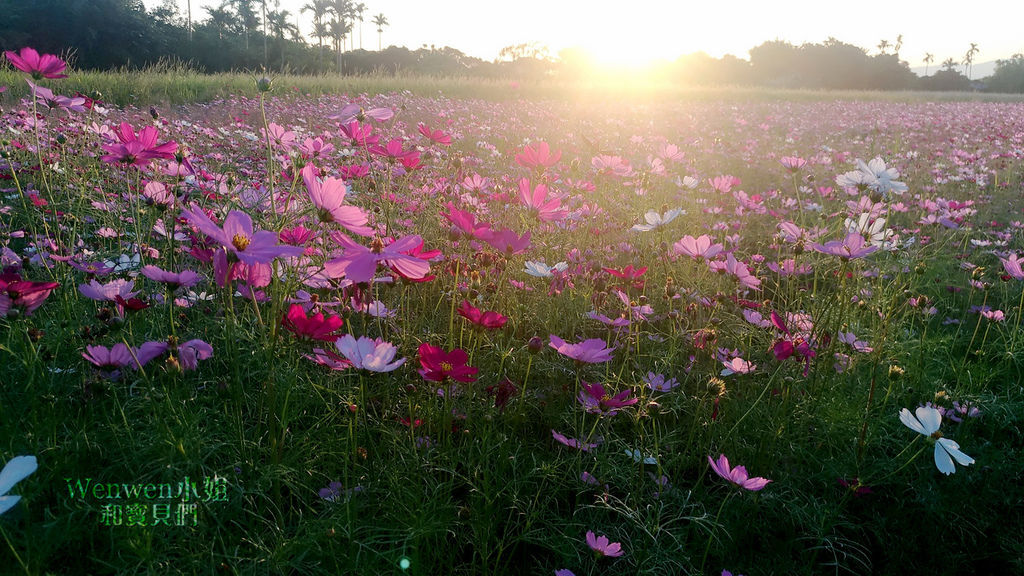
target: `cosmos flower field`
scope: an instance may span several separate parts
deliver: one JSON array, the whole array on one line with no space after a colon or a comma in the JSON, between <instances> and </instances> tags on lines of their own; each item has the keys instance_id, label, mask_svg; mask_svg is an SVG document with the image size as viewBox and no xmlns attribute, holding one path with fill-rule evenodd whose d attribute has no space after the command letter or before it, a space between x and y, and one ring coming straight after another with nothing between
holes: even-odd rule
<instances>
[{"instance_id":1,"label":"cosmos flower field","mask_svg":"<svg viewBox=\"0 0 1024 576\"><path fill-rule=\"evenodd\" d=\"M472 100L398 93L309 96L263 79L253 95L167 108L114 108L84 95L62 94L63 66L22 52L9 61L31 81L34 98L5 100L0 121L0 447L0 560L15 573L54 574L967 574L1024 572L1022 313L1024 105L1020 103L825 100L609 101Z\"/></svg>"}]
</instances>

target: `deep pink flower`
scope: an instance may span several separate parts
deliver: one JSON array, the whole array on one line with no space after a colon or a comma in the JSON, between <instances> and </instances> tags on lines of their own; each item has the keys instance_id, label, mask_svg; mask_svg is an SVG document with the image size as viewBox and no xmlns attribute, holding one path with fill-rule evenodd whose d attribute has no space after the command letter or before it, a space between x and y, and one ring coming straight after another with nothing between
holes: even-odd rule
<instances>
[{"instance_id":1,"label":"deep pink flower","mask_svg":"<svg viewBox=\"0 0 1024 576\"><path fill-rule=\"evenodd\" d=\"M182 210L182 216L202 232L236 256L245 264L269 264L274 258L300 256L303 252L303 248L278 244L278 234L267 230L255 231L251 217L246 213L235 210L230 211L224 220L222 229L197 205L192 204L191 209Z\"/></svg>"},{"instance_id":2,"label":"deep pink flower","mask_svg":"<svg viewBox=\"0 0 1024 576\"><path fill-rule=\"evenodd\" d=\"M365 148L371 145L376 145L379 141L379 136L372 134L374 128L369 124L361 124L357 121L353 120L340 126L341 135L349 139L353 145Z\"/></svg>"},{"instance_id":3,"label":"deep pink flower","mask_svg":"<svg viewBox=\"0 0 1024 576\"><path fill-rule=\"evenodd\" d=\"M581 388L577 399L587 412L604 416L614 416L620 409L638 403L638 398L628 398L632 393L632 389L627 389L611 397L601 383L591 383L581 382Z\"/></svg>"},{"instance_id":4,"label":"deep pink flower","mask_svg":"<svg viewBox=\"0 0 1024 576\"><path fill-rule=\"evenodd\" d=\"M708 263L710 269L722 273L728 273L734 276L738 280L741 285L754 290L758 290L761 282L758 278L752 275L746 265L742 262L737 260L732 253L729 253L725 262L715 261Z\"/></svg>"},{"instance_id":5,"label":"deep pink flower","mask_svg":"<svg viewBox=\"0 0 1024 576\"><path fill-rule=\"evenodd\" d=\"M496 311L483 311L471 305L468 300L463 300L457 311L460 315L468 320L473 324L491 330L503 328L509 319Z\"/></svg>"},{"instance_id":6,"label":"deep pink flower","mask_svg":"<svg viewBox=\"0 0 1024 576\"><path fill-rule=\"evenodd\" d=\"M33 311L40 307L50 294L60 284L53 282L35 282L23 280L19 274L9 273L11 274L0 274L0 316L5 316L13 306L23 307L26 316L31 315Z\"/></svg>"},{"instance_id":7,"label":"deep pink flower","mask_svg":"<svg viewBox=\"0 0 1024 576\"><path fill-rule=\"evenodd\" d=\"M12 51L5 51L5 55L14 67L29 74L38 81L43 78L58 79L68 77L63 73L67 63L56 56L48 54L41 55L31 47L23 47L18 54Z\"/></svg>"},{"instance_id":8,"label":"deep pink flower","mask_svg":"<svg viewBox=\"0 0 1024 576\"><path fill-rule=\"evenodd\" d=\"M373 229L367 226L368 216L363 210L355 206L344 205L347 188L344 180L328 177L321 183L317 177L317 168L312 164L307 164L301 171L303 180L313 204L319 212L318 215L321 222L333 222L358 235L369 236L373 234Z\"/></svg>"},{"instance_id":9,"label":"deep pink flower","mask_svg":"<svg viewBox=\"0 0 1024 576\"><path fill-rule=\"evenodd\" d=\"M605 272L621 279L632 281L632 286L638 290L643 290L645 280L641 278L649 268L647 267L634 268L631 264L621 270L605 267L601 268Z\"/></svg>"},{"instance_id":10,"label":"deep pink flower","mask_svg":"<svg viewBox=\"0 0 1024 576\"><path fill-rule=\"evenodd\" d=\"M344 370L354 365L351 361L332 351L319 348L314 348L311 355L305 355L303 356L317 363L327 367L333 370Z\"/></svg>"},{"instance_id":11,"label":"deep pink flower","mask_svg":"<svg viewBox=\"0 0 1024 576\"><path fill-rule=\"evenodd\" d=\"M441 212L441 215L453 225L453 231L459 231L471 237L479 239L487 239L492 233L489 223L477 223L476 218L473 213L457 209L450 201L447 205L449 212Z\"/></svg>"},{"instance_id":12,"label":"deep pink flower","mask_svg":"<svg viewBox=\"0 0 1024 576\"><path fill-rule=\"evenodd\" d=\"M608 537L604 535L597 537L593 531L586 532L586 541L589 547L599 556L618 557L623 555L621 543L610 543Z\"/></svg>"},{"instance_id":13,"label":"deep pink flower","mask_svg":"<svg viewBox=\"0 0 1024 576\"><path fill-rule=\"evenodd\" d=\"M424 342L418 348L419 359L421 366L419 373L426 381L443 382L449 379L465 383L475 382L478 368L467 365L468 355L464 350L457 348L448 353L443 349Z\"/></svg>"},{"instance_id":14,"label":"deep pink flower","mask_svg":"<svg viewBox=\"0 0 1024 576\"><path fill-rule=\"evenodd\" d=\"M615 347L607 348L604 340L598 339L587 339L582 342L573 344L568 343L557 336L552 334L550 337L550 346L563 355L582 363L602 363L611 360Z\"/></svg>"},{"instance_id":15,"label":"deep pink flower","mask_svg":"<svg viewBox=\"0 0 1024 576\"><path fill-rule=\"evenodd\" d=\"M282 320L282 325L297 336L317 340L333 342L340 336L337 332L343 324L343 319L335 315L325 316L321 311L309 317L301 304L292 304Z\"/></svg>"},{"instance_id":16,"label":"deep pink flower","mask_svg":"<svg viewBox=\"0 0 1024 576\"><path fill-rule=\"evenodd\" d=\"M709 456L708 459L714 472L722 478L732 483L741 488L752 491L760 491L771 481L761 477L750 478L747 471L744 466L730 467L727 457L723 454L719 458L717 462Z\"/></svg>"},{"instance_id":17,"label":"deep pink flower","mask_svg":"<svg viewBox=\"0 0 1024 576\"><path fill-rule=\"evenodd\" d=\"M530 183L528 179L524 178L519 181L519 188L520 198L526 207L535 213L540 221L555 221L563 219L569 213L565 210L560 210L560 200L557 198L547 198L548 188L543 184L539 184L531 191Z\"/></svg>"},{"instance_id":18,"label":"deep pink flower","mask_svg":"<svg viewBox=\"0 0 1024 576\"><path fill-rule=\"evenodd\" d=\"M482 239L496 250L509 255L525 253L530 247L530 231L526 232L524 235L520 236L510 229L501 229L503 230L493 232Z\"/></svg>"},{"instance_id":19,"label":"deep pink flower","mask_svg":"<svg viewBox=\"0 0 1024 576\"><path fill-rule=\"evenodd\" d=\"M432 141L442 145L449 146L452 144L451 135L440 130L432 130L422 122L418 124L418 129L421 134Z\"/></svg>"},{"instance_id":20,"label":"deep pink flower","mask_svg":"<svg viewBox=\"0 0 1024 576\"><path fill-rule=\"evenodd\" d=\"M131 125L123 121L114 132L118 139L118 143L102 144L103 149L109 153L100 159L106 162L118 162L140 166L145 166L150 160L158 158L169 159L174 158L178 145L173 141L157 144L158 132L154 126L147 126L143 128L136 134Z\"/></svg>"},{"instance_id":21,"label":"deep pink flower","mask_svg":"<svg viewBox=\"0 0 1024 576\"><path fill-rule=\"evenodd\" d=\"M430 270L429 262L407 253L423 243L421 237L416 235L408 236L385 245L381 239L376 237L369 248L355 242L345 234L335 232L330 236L344 248L343 254L325 263L324 269L332 277L337 278L343 275L353 282L369 282L374 276L378 263L383 263L394 268L404 276L413 279L423 279Z\"/></svg>"},{"instance_id":22,"label":"deep pink flower","mask_svg":"<svg viewBox=\"0 0 1024 576\"><path fill-rule=\"evenodd\" d=\"M546 142L537 142L535 146L526 145L521 153L515 155L515 159L518 164L527 168L550 167L556 164L561 158L561 151L551 152L549 146Z\"/></svg>"}]
</instances>

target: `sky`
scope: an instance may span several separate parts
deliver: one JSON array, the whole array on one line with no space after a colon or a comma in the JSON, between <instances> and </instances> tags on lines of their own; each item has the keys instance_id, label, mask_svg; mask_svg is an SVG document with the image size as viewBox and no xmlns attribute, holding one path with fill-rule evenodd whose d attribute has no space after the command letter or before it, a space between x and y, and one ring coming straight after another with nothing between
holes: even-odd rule
<instances>
[{"instance_id":1,"label":"sky","mask_svg":"<svg viewBox=\"0 0 1024 576\"><path fill-rule=\"evenodd\" d=\"M1024 53L1024 34L1020 33L1024 15L1024 3L1017 0L977 0L955 3L948 0L862 0L840 4L821 0L633 0L627 1L585 0L362 0L367 7L362 26L362 46L371 51L377 49L378 35L370 19L382 12L391 24L383 30L383 47L394 44L415 49L423 45L450 46L472 56L493 61L504 46L534 42L548 45L553 56L563 48L578 46L586 49L599 61L611 64L639 64L658 59L672 60L681 55L701 51L716 57L728 54L747 59L749 49L767 40L784 40L797 44L823 41L830 37L877 52L881 39L894 44L898 35L904 35L900 56L913 67L922 66L926 52L934 55L933 69L948 57L960 62L974 41L978 46L975 63L1010 57L1013 53ZM308 38L312 25L311 15L299 11L308 0L279 0L281 8L299 16L299 27ZM194 20L207 18L202 7L219 5L222 0L191 0ZM355 29L355 44L359 47L359 24ZM151 8L161 0L143 0ZM184 13L186 0L176 0Z\"/></svg>"}]
</instances>

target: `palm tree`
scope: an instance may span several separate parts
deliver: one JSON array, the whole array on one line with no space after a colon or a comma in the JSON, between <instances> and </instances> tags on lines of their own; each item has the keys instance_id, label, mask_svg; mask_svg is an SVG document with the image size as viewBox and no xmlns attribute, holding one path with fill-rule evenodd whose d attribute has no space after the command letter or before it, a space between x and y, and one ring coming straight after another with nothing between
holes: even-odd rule
<instances>
[{"instance_id":1,"label":"palm tree","mask_svg":"<svg viewBox=\"0 0 1024 576\"><path fill-rule=\"evenodd\" d=\"M886 50L890 45L889 41L885 39L881 40L877 47L878 47L880 54L886 54Z\"/></svg>"},{"instance_id":2,"label":"palm tree","mask_svg":"<svg viewBox=\"0 0 1024 576\"><path fill-rule=\"evenodd\" d=\"M209 7L205 7L209 17L209 25L217 31L218 39L223 40L224 33L230 31L234 28L235 20L235 16L229 10L229 4L226 2L219 7L213 8Z\"/></svg>"},{"instance_id":3,"label":"palm tree","mask_svg":"<svg viewBox=\"0 0 1024 576\"><path fill-rule=\"evenodd\" d=\"M344 28L343 24L347 25L349 29L342 36L342 41L351 30L351 26L350 22L352 18L353 10L353 5L351 0L331 0L331 10L334 15L334 21L338 23L337 25L332 22L332 26L340 27L338 29ZM343 50L344 44L338 49Z\"/></svg>"},{"instance_id":4,"label":"palm tree","mask_svg":"<svg viewBox=\"0 0 1024 576\"><path fill-rule=\"evenodd\" d=\"M301 8L301 12L313 12L313 36L318 38L319 48L318 63L322 61L323 43L323 39L329 36L329 32L326 22L326 18L332 9L331 4L331 0L312 0Z\"/></svg>"},{"instance_id":5,"label":"palm tree","mask_svg":"<svg viewBox=\"0 0 1024 576\"><path fill-rule=\"evenodd\" d=\"M256 0L230 0L234 6L239 20L243 28L245 41L245 49L248 53L249 47L249 31L257 28L259 24L259 19L253 5Z\"/></svg>"},{"instance_id":6,"label":"palm tree","mask_svg":"<svg viewBox=\"0 0 1024 576\"><path fill-rule=\"evenodd\" d=\"M903 35L899 34L893 47L894 49L894 53L898 59L900 50L902 46L903 40Z\"/></svg>"},{"instance_id":7,"label":"palm tree","mask_svg":"<svg viewBox=\"0 0 1024 576\"><path fill-rule=\"evenodd\" d=\"M970 43L970 48L965 55L964 59L962 63L966 66L969 81L971 78L973 65L974 55L979 52L979 50L976 43Z\"/></svg>"},{"instance_id":8,"label":"palm tree","mask_svg":"<svg viewBox=\"0 0 1024 576\"><path fill-rule=\"evenodd\" d=\"M951 57L942 62L942 69L949 72L953 72L957 64L956 60Z\"/></svg>"},{"instance_id":9,"label":"palm tree","mask_svg":"<svg viewBox=\"0 0 1024 576\"><path fill-rule=\"evenodd\" d=\"M188 40L191 45L193 33L192 19L191 6L191 0L187 0L187 22Z\"/></svg>"},{"instance_id":10,"label":"palm tree","mask_svg":"<svg viewBox=\"0 0 1024 576\"><path fill-rule=\"evenodd\" d=\"M930 64L934 62L934 55L930 53L926 53L923 59L926 65L925 77L928 75L928 71Z\"/></svg>"},{"instance_id":11,"label":"palm tree","mask_svg":"<svg viewBox=\"0 0 1024 576\"><path fill-rule=\"evenodd\" d=\"M337 53L338 72L342 74L342 54L345 39L352 29L351 24L348 20L336 18L330 22L330 31Z\"/></svg>"},{"instance_id":12,"label":"palm tree","mask_svg":"<svg viewBox=\"0 0 1024 576\"><path fill-rule=\"evenodd\" d=\"M268 21L271 31L277 39L280 47L281 57L281 66L283 70L285 62L285 33L289 33L293 38L301 35L297 26L289 20L290 16L289 10L273 10L268 15Z\"/></svg>"},{"instance_id":13,"label":"palm tree","mask_svg":"<svg viewBox=\"0 0 1024 576\"><path fill-rule=\"evenodd\" d=\"M359 23L359 49L362 50L363 49L362 36L362 24L364 20L363 15L367 8L366 4L359 2L353 9L354 14Z\"/></svg>"},{"instance_id":14,"label":"palm tree","mask_svg":"<svg viewBox=\"0 0 1024 576\"><path fill-rule=\"evenodd\" d=\"M378 38L378 51L381 51L381 36L383 31L383 27L389 25L389 23L383 12L373 17L373 24L377 26Z\"/></svg>"}]
</instances>

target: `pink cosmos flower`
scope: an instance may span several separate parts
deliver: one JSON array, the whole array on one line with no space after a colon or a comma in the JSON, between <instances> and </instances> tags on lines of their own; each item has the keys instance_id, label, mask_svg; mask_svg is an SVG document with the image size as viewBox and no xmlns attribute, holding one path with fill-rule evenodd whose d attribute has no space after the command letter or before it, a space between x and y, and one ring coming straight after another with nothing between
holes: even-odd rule
<instances>
[{"instance_id":1,"label":"pink cosmos flower","mask_svg":"<svg viewBox=\"0 0 1024 576\"><path fill-rule=\"evenodd\" d=\"M555 165L561 159L561 151L551 152L549 146L546 142L537 142L535 146L526 145L521 153L515 155L515 160L519 165L528 168L547 168Z\"/></svg>"},{"instance_id":2,"label":"pink cosmos flower","mask_svg":"<svg viewBox=\"0 0 1024 576\"><path fill-rule=\"evenodd\" d=\"M393 110L386 108L373 108L365 111L359 104L351 103L342 108L337 114L327 117L338 121L342 124L347 124L354 120L363 122L368 118L380 122L384 122L390 119L394 116Z\"/></svg>"},{"instance_id":3,"label":"pink cosmos flower","mask_svg":"<svg viewBox=\"0 0 1024 576\"><path fill-rule=\"evenodd\" d=\"M732 188L741 184L741 180L739 178L729 175L721 175L709 180L709 182L713 188L723 194L729 194Z\"/></svg>"},{"instance_id":4,"label":"pink cosmos flower","mask_svg":"<svg viewBox=\"0 0 1024 576\"><path fill-rule=\"evenodd\" d=\"M133 291L134 285L134 280L118 279L112 280L106 284L101 284L92 278L88 283L79 285L79 292L87 298L98 301L107 301L114 302L119 297L125 300L129 300L137 295L140 291Z\"/></svg>"},{"instance_id":5,"label":"pink cosmos flower","mask_svg":"<svg viewBox=\"0 0 1024 576\"><path fill-rule=\"evenodd\" d=\"M1016 253L1011 253L1008 258L999 258L1007 275L1018 280L1024 280L1024 270L1022 270L1022 263L1024 263L1024 258L1019 258Z\"/></svg>"},{"instance_id":6,"label":"pink cosmos flower","mask_svg":"<svg viewBox=\"0 0 1024 576\"><path fill-rule=\"evenodd\" d=\"M611 360L615 347L607 348L604 340L598 339L587 339L582 342L573 344L568 343L554 334L550 335L550 346L563 355L582 363L602 363Z\"/></svg>"},{"instance_id":7,"label":"pink cosmos flower","mask_svg":"<svg viewBox=\"0 0 1024 576\"><path fill-rule=\"evenodd\" d=\"M735 358L721 360L721 361L725 368L721 371L721 376L728 376L734 374L748 374L756 369L756 365L739 357L733 357Z\"/></svg>"},{"instance_id":8,"label":"pink cosmos flower","mask_svg":"<svg viewBox=\"0 0 1024 576\"><path fill-rule=\"evenodd\" d=\"M101 369L111 369L115 370L125 367L135 367L135 359L131 351L127 345L123 343L117 343L111 349L104 346L86 346L86 352L81 353L84 358L97 367Z\"/></svg>"},{"instance_id":9,"label":"pink cosmos flower","mask_svg":"<svg viewBox=\"0 0 1024 576\"><path fill-rule=\"evenodd\" d=\"M344 234L335 232L330 236L345 249L342 255L325 263L324 268L329 275L336 278L343 275L353 282L369 282L374 276L378 263L394 267L402 276L414 279L423 279L430 270L429 262L407 253L423 243L420 236L414 235L397 240L386 246L381 239L376 238L368 248L357 243Z\"/></svg>"},{"instance_id":10,"label":"pink cosmos flower","mask_svg":"<svg viewBox=\"0 0 1024 576\"><path fill-rule=\"evenodd\" d=\"M807 161L805 159L798 157L782 157L779 161L786 169L792 172L795 172L807 165Z\"/></svg>"},{"instance_id":11,"label":"pink cosmos flower","mask_svg":"<svg viewBox=\"0 0 1024 576\"><path fill-rule=\"evenodd\" d=\"M619 156L607 155L599 155L592 158L592 165L598 172L607 173L619 177L627 177L633 175L633 170L626 159Z\"/></svg>"},{"instance_id":12,"label":"pink cosmos flower","mask_svg":"<svg viewBox=\"0 0 1024 576\"><path fill-rule=\"evenodd\" d=\"M718 243L712 244L712 240L710 236L705 234L697 238L687 235L673 245L675 253L689 256L696 260L704 259L709 260L716 256L724 250L723 245Z\"/></svg>"},{"instance_id":13,"label":"pink cosmos flower","mask_svg":"<svg viewBox=\"0 0 1024 576\"><path fill-rule=\"evenodd\" d=\"M563 219L569 213L565 210L560 210L560 200L557 198L547 198L548 187L543 184L538 184L531 193L530 187L530 183L528 179L524 178L520 180L519 186L520 198L526 207L535 212L538 218L543 221L555 221Z\"/></svg>"},{"instance_id":14,"label":"pink cosmos flower","mask_svg":"<svg viewBox=\"0 0 1024 576\"><path fill-rule=\"evenodd\" d=\"M255 231L251 217L246 213L235 210L230 211L224 220L222 229L197 205L193 204L191 209L182 210L182 216L202 232L246 264L267 264L279 257L289 257L300 256L304 251L302 247L278 244L278 234L272 231Z\"/></svg>"},{"instance_id":15,"label":"pink cosmos flower","mask_svg":"<svg viewBox=\"0 0 1024 576\"><path fill-rule=\"evenodd\" d=\"M627 389L611 397L601 383L591 383L581 382L581 388L577 399L587 412L593 414L599 414L603 416L614 416L620 409L637 403L639 398L628 398L632 393L632 389Z\"/></svg>"},{"instance_id":16,"label":"pink cosmos flower","mask_svg":"<svg viewBox=\"0 0 1024 576\"><path fill-rule=\"evenodd\" d=\"M354 146L365 148L372 145L376 145L379 141L379 136L372 133L374 128L369 124L361 124L357 121L353 120L340 126L339 129L341 135L349 139Z\"/></svg>"},{"instance_id":17,"label":"pink cosmos flower","mask_svg":"<svg viewBox=\"0 0 1024 576\"><path fill-rule=\"evenodd\" d=\"M610 543L608 537L604 535L597 537L593 531L586 532L586 541L589 547L600 557L606 556L609 557L619 557L623 555L621 543Z\"/></svg>"},{"instance_id":18,"label":"pink cosmos flower","mask_svg":"<svg viewBox=\"0 0 1024 576\"><path fill-rule=\"evenodd\" d=\"M841 241L836 240L824 243L824 245L816 243L811 244L812 249L821 253L833 255L845 259L857 259L872 253L880 248L874 245L869 244L861 234L855 232L849 234Z\"/></svg>"},{"instance_id":19,"label":"pink cosmos flower","mask_svg":"<svg viewBox=\"0 0 1024 576\"><path fill-rule=\"evenodd\" d=\"M152 280L166 284L174 288L195 286L203 278L197 273L190 270L186 270L179 273L168 272L154 265L146 265L139 270L144 276Z\"/></svg>"},{"instance_id":20,"label":"pink cosmos flower","mask_svg":"<svg viewBox=\"0 0 1024 576\"><path fill-rule=\"evenodd\" d=\"M392 344L379 339L373 339L362 336L357 340L350 334L346 334L335 342L335 346L341 354L356 367L374 372L389 372L395 370L405 362L407 358L403 358L393 361L398 349Z\"/></svg>"},{"instance_id":21,"label":"pink cosmos flower","mask_svg":"<svg viewBox=\"0 0 1024 576\"><path fill-rule=\"evenodd\" d=\"M760 279L752 275L747 267L744 263L737 260L732 253L729 253L725 262L709 262L709 268L714 271L731 274L738 280L741 285L753 290L758 290L761 283Z\"/></svg>"},{"instance_id":22,"label":"pink cosmos flower","mask_svg":"<svg viewBox=\"0 0 1024 576\"><path fill-rule=\"evenodd\" d=\"M552 429L551 431L554 439L558 442L568 447L577 449L582 451L587 452L600 445L599 443L587 443L571 438L565 436Z\"/></svg>"},{"instance_id":23,"label":"pink cosmos flower","mask_svg":"<svg viewBox=\"0 0 1024 576\"><path fill-rule=\"evenodd\" d=\"M5 55L14 67L29 74L37 81L43 78L55 79L66 78L67 74L63 74L67 63L56 56L48 54L41 55L31 47L24 47L17 53L10 51L5 51Z\"/></svg>"},{"instance_id":24,"label":"pink cosmos flower","mask_svg":"<svg viewBox=\"0 0 1024 576\"><path fill-rule=\"evenodd\" d=\"M440 130L432 130L422 122L417 125L419 131L423 136L436 143L447 146L450 146L452 142L451 135Z\"/></svg>"},{"instance_id":25,"label":"pink cosmos flower","mask_svg":"<svg viewBox=\"0 0 1024 576\"><path fill-rule=\"evenodd\" d=\"M333 222L358 235L369 236L373 234L373 229L367 226L368 216L363 210L355 206L344 205L347 188L343 180L336 178L328 177L321 183L317 177L317 168L312 164L307 164L301 171L302 177L312 202L319 212L319 218L321 222Z\"/></svg>"},{"instance_id":26,"label":"pink cosmos flower","mask_svg":"<svg viewBox=\"0 0 1024 576\"><path fill-rule=\"evenodd\" d=\"M732 483L741 488L752 491L759 491L772 481L761 477L750 478L746 469L744 466L738 466L734 468L730 468L729 461L723 453L719 458L717 462L709 456L708 459L713 471L722 478Z\"/></svg>"},{"instance_id":27,"label":"pink cosmos flower","mask_svg":"<svg viewBox=\"0 0 1024 576\"><path fill-rule=\"evenodd\" d=\"M332 351L319 348L313 348L312 355L304 355L304 357L333 370L343 370L350 367L354 364L349 360Z\"/></svg>"}]
</instances>

